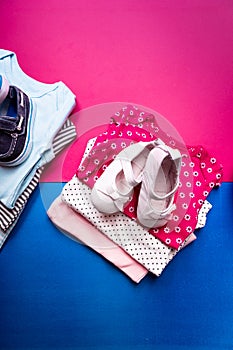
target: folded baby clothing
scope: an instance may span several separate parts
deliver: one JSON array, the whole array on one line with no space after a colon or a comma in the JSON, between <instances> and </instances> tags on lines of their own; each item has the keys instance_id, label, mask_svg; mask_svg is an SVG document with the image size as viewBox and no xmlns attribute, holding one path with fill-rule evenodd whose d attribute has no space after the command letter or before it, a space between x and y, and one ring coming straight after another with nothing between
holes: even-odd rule
<instances>
[{"instance_id":1,"label":"folded baby clothing","mask_svg":"<svg viewBox=\"0 0 233 350\"><path fill-rule=\"evenodd\" d=\"M30 196L37 185L44 168L54 157L76 137L76 130L74 125L68 118L75 105L75 96L67 86L63 83L59 82L52 84L47 84L39 82L25 74L19 65L15 53L7 50L0 49L0 174L1 178L0 189L0 248L17 222Z\"/></svg>"},{"instance_id":2,"label":"folded baby clothing","mask_svg":"<svg viewBox=\"0 0 233 350\"><path fill-rule=\"evenodd\" d=\"M68 190L67 197L71 199L67 201L68 205L66 205L66 200L62 200L60 196L53 202L48 211L48 215L53 223L63 232L71 238L75 238L80 242L86 245L112 263L127 275L135 282L140 282L143 277L147 274L148 270L134 258L123 249L106 235L104 235L102 229L98 230L98 226L95 225L95 221L100 219L93 214L86 221L85 214L81 209L80 215L75 206L72 207L72 198L74 199L74 203L80 202L80 207L84 206L86 210L86 203L82 201L85 193L77 194L74 192L70 193ZM120 229L121 223L116 219L116 228L119 232L119 236L127 228L125 225ZM107 223L103 220L102 224L105 224L109 227L114 226L115 220L108 218ZM173 258L175 252L172 251L163 259L167 262ZM84 157L88 154L90 147L94 140L90 140L84 153ZM185 243L187 244L196 239L195 235L191 234ZM123 213L119 214L125 219L130 221ZM162 256L164 256L163 251L161 248ZM139 225L139 235L141 228ZM131 228L130 223L128 228Z\"/></svg>"},{"instance_id":3,"label":"folded baby clothing","mask_svg":"<svg viewBox=\"0 0 233 350\"><path fill-rule=\"evenodd\" d=\"M115 244L122 248L128 255L147 270L158 276L179 251L196 238L193 230L205 226L206 215L212 206L206 199L212 188L219 185L222 178L222 166L202 146L192 147L186 147L180 140L174 139L162 131L151 114L147 114L132 106L127 106L113 116L106 131L89 142L86 151L77 171L69 182L65 185L59 198L65 204L88 221ZM102 174L111 162L113 162L120 150L129 146L136 142L156 140L159 136L172 146L179 146L183 156L181 170L179 187L176 198L177 211L174 211L172 225L150 230L144 228L137 221L136 212L137 198L138 192L135 186L133 197L123 211L112 214L105 214L98 211L94 206L91 200L91 191L96 181ZM76 237L80 234L76 233Z\"/></svg>"},{"instance_id":4,"label":"folded baby clothing","mask_svg":"<svg viewBox=\"0 0 233 350\"><path fill-rule=\"evenodd\" d=\"M15 53L5 50L0 50L0 74L5 77L11 86L16 86L28 96L30 103L30 119L33 120L33 127L31 131L30 138L32 141L31 150L26 160L18 166L12 167L0 166L0 173L1 180L0 187L0 200L7 208L13 208L18 197L27 187L38 169L53 159L55 155L52 149L52 141L60 129L71 112L75 105L75 96L65 84L61 82L50 84L41 83L31 78L23 72L18 63Z\"/></svg>"},{"instance_id":5,"label":"folded baby clothing","mask_svg":"<svg viewBox=\"0 0 233 350\"><path fill-rule=\"evenodd\" d=\"M95 181L99 178L106 168L114 159L119 151L131 144L142 140L146 141L150 141L158 136L170 144L180 148L182 153L183 157L180 175L180 185L177 192L176 205L177 207L173 214L173 218L167 225L162 228L150 229L149 232L167 245L178 250L185 240L195 228L197 223L197 215L204 201L212 189L220 184L222 177L222 165L201 146L194 147L190 146L186 148L178 141L173 139L160 129L154 118L153 120L151 115L148 116L141 111L131 106L127 106L117 113L118 120L110 123L108 129L103 133L97 137L95 144L89 154L81 164L77 172L77 176L80 180L91 188L93 188ZM135 186L133 198L124 209L124 213L134 220L136 220L136 210L139 187ZM135 122L135 119L140 121L142 127L140 129ZM150 117L150 123L147 121ZM130 124L131 121L136 124Z\"/></svg>"},{"instance_id":6,"label":"folded baby clothing","mask_svg":"<svg viewBox=\"0 0 233 350\"><path fill-rule=\"evenodd\" d=\"M10 209L5 206L0 201L0 229L3 231L7 231L24 207L30 195L37 185L44 168L42 167L37 170L33 178L30 183L21 195L17 199L14 208ZM52 145L54 154L56 155L60 152L76 138L76 129L73 123L68 119L67 120L59 132L55 137Z\"/></svg>"},{"instance_id":7,"label":"folded baby clothing","mask_svg":"<svg viewBox=\"0 0 233 350\"><path fill-rule=\"evenodd\" d=\"M17 199L15 205L12 209L7 208L4 204L0 202L0 249L6 240L18 220L24 209L32 193L38 185L41 175L45 167L43 166L37 170L33 178L29 184L23 192ZM73 123L68 119L67 119L63 126L54 139L52 145L54 154L57 155L68 145L76 138L76 129Z\"/></svg>"},{"instance_id":8,"label":"folded baby clothing","mask_svg":"<svg viewBox=\"0 0 233 350\"><path fill-rule=\"evenodd\" d=\"M133 220L121 212L110 215L106 215L99 212L93 205L91 201L91 190L88 186L84 184L75 175L64 187L62 191L62 199L65 203L84 217L95 226L95 227L123 249L139 263L151 272L158 276L159 276L167 265L177 253L176 250L167 246L140 226L135 220ZM188 236L181 247L196 239L192 231Z\"/></svg>"}]
</instances>

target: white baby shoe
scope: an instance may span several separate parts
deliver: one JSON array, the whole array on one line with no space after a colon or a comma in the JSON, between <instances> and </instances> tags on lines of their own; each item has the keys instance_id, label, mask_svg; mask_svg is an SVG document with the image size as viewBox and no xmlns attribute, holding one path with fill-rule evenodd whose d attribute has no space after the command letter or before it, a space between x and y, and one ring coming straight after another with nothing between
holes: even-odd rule
<instances>
[{"instance_id":1,"label":"white baby shoe","mask_svg":"<svg viewBox=\"0 0 233 350\"><path fill-rule=\"evenodd\" d=\"M181 165L181 155L179 151L171 148L165 145L159 145L150 151L143 173L141 189L140 190L137 211L137 219L141 225L147 228L156 228L161 227L166 224L171 217L171 213L175 209L174 198L175 192L177 191L179 184L179 177Z\"/></svg>"},{"instance_id":2,"label":"white baby shoe","mask_svg":"<svg viewBox=\"0 0 233 350\"><path fill-rule=\"evenodd\" d=\"M131 196L132 196L134 187L140 183L142 179L142 174L150 151L154 148L158 141L153 141L151 142L140 142L130 145L120 152L95 183L91 193L91 201L98 211L108 214L112 214L123 210L125 205L129 202Z\"/></svg>"}]
</instances>

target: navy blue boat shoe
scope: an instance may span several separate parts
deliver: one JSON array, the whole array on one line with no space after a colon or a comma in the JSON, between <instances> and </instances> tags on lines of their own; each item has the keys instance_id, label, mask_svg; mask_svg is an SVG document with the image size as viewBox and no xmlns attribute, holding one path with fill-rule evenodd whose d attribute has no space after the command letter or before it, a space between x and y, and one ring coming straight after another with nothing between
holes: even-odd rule
<instances>
[{"instance_id":1,"label":"navy blue boat shoe","mask_svg":"<svg viewBox=\"0 0 233 350\"><path fill-rule=\"evenodd\" d=\"M0 166L15 166L21 164L29 156L32 146L31 134L32 128L31 103L29 97L21 90L15 86L9 86L9 90L7 95L0 105Z\"/></svg>"}]
</instances>

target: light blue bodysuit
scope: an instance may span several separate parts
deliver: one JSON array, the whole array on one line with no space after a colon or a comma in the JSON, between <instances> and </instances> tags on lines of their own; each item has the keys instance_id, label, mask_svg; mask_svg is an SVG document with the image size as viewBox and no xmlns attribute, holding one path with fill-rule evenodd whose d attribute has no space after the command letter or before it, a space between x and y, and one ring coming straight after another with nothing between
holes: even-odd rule
<instances>
[{"instance_id":1,"label":"light blue bodysuit","mask_svg":"<svg viewBox=\"0 0 233 350\"><path fill-rule=\"evenodd\" d=\"M19 195L23 192L33 177L37 169L49 162L55 157L52 147L52 142L55 136L58 132L71 112L75 105L75 96L67 86L63 82L59 82L52 84L47 84L39 82L25 74L19 66L15 53L6 50L0 49L0 74L6 77L10 85L15 85L27 94L30 100L31 111L30 118L33 118L33 126L31 135L32 145L32 149L28 158L20 165L13 167L6 167L0 166L0 201L9 208L14 207L14 204Z\"/></svg>"}]
</instances>

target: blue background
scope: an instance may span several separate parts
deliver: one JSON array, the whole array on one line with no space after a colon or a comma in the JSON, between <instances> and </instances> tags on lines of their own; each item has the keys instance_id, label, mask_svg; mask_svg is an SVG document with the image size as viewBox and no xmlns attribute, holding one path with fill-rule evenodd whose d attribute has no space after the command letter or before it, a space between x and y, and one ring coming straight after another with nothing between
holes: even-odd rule
<instances>
[{"instance_id":1,"label":"blue background","mask_svg":"<svg viewBox=\"0 0 233 350\"><path fill-rule=\"evenodd\" d=\"M207 226L197 232L198 239L178 254L159 278L148 275L137 285L111 264L85 246L71 240L57 230L47 217L43 193L47 192L50 201L60 193L61 184L53 183L40 184L33 194L15 229L11 234L0 254L0 301L1 305L0 322L0 349L26 350L43 349L79 349L105 349L109 350L122 349L146 350L223 349L233 349L233 233L232 224L233 202L233 184L224 182L219 189L213 190L207 199L214 205L208 216Z\"/></svg>"}]
</instances>

